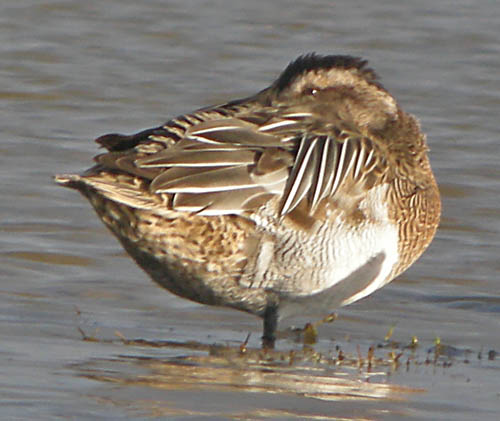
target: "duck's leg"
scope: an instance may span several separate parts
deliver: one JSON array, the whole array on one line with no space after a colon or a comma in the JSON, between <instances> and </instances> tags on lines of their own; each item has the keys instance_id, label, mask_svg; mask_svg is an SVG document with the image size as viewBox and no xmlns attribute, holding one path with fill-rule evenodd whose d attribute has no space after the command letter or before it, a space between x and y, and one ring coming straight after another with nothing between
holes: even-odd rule
<instances>
[{"instance_id":1,"label":"duck's leg","mask_svg":"<svg viewBox=\"0 0 500 421\"><path fill-rule=\"evenodd\" d=\"M278 313L276 304L272 304L267 306L264 313L263 322L263 327L264 329L262 339L262 347L265 349L274 349L275 342L276 338L276 333L278 321Z\"/></svg>"}]
</instances>

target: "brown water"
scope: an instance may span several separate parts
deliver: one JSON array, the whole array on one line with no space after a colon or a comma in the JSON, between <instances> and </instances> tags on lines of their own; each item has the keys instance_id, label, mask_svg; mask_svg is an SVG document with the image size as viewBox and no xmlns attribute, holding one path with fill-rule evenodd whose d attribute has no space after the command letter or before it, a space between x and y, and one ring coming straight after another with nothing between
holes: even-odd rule
<instances>
[{"instance_id":1,"label":"brown water","mask_svg":"<svg viewBox=\"0 0 500 421\"><path fill-rule=\"evenodd\" d=\"M305 2L222 2L109 0L102 2L16 0L0 3L1 202L0 211L0 419L230 419L497 420L500 409L500 361L486 358L489 350L500 351L500 239L500 182L498 128L500 105L500 7L494 0L437 2L422 0L361 3L344 0ZM278 342L278 354L258 355L250 350L259 346L260 322L251 316L229 310L204 307L177 298L159 289L132 263L78 194L52 185L51 174L86 169L97 150L91 139L114 130L126 133L156 125L177 114L199 107L253 93L267 85L298 54L313 50L323 53L345 53L367 57L404 108L418 116L428 136L432 161L444 198L443 223L432 246L419 262L395 282L365 300L341 310L337 322L320 327L320 341L303 356L300 345L289 338ZM383 360L368 369L366 358L370 345L384 345L384 336L393 324L399 364L390 363L389 348L376 348L375 355ZM421 343L415 352L400 349L416 335ZM440 337L444 354L434 362L434 338ZM249 350L243 355L237 350L250 331ZM120 341L117 331L126 338L153 341L148 343ZM339 361L339 348L353 361ZM229 349L209 347L214 343L229 345ZM92 340L84 341L80 329Z\"/></svg>"}]
</instances>

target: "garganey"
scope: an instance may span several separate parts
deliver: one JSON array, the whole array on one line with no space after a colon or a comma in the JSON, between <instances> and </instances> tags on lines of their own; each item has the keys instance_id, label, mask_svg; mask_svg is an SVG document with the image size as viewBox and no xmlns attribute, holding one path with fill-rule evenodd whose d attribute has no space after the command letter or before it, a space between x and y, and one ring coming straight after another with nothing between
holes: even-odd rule
<instances>
[{"instance_id":1,"label":"garganey","mask_svg":"<svg viewBox=\"0 0 500 421\"><path fill-rule=\"evenodd\" d=\"M272 85L253 96L202 109L174 118L163 125L131 135L107 134L95 140L108 151L95 157L96 164L81 175L59 175L54 179L61 185L76 189L86 196L102 220L137 263L158 284L177 295L203 304L227 306L259 316L264 320L263 347L273 347L278 319L286 316L325 313L363 298L388 283L412 264L430 244L439 223L441 205L439 191L428 160L426 141L415 118L401 109L396 101L382 86L375 72L360 58L341 55L322 56L312 53L300 57L288 65Z\"/></svg>"}]
</instances>

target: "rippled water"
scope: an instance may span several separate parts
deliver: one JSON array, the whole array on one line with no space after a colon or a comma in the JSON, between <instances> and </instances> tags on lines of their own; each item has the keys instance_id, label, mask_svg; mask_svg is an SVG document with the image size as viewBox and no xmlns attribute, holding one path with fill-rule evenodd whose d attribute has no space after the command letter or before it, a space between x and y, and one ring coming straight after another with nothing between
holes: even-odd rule
<instances>
[{"instance_id":1,"label":"rippled water","mask_svg":"<svg viewBox=\"0 0 500 421\"><path fill-rule=\"evenodd\" d=\"M0 148L1 203L0 210L0 335L0 416L4 419L111 419L155 417L177 419L431 419L496 419L500 406L499 361L487 358L488 350L500 351L499 239L500 227L500 179L498 140L500 44L500 8L495 1L385 1L383 5L345 1L283 2L105 1L20 1L0 3L0 101L2 109ZM278 355L268 356L236 352L250 331L249 349L259 346L260 321L238 312L195 305L160 290L133 264L97 219L87 203L75 193L52 185L51 174L86 169L97 150L91 139L114 130L126 133L156 125L175 115L206 105L250 94L266 86L298 54L313 50L323 53L345 53L367 57L405 109L417 115L428 136L432 163L442 191L444 207L441 229L425 257L396 281L367 299L341 310L336 323L320 326L320 340L313 349L328 361L313 355L289 361L289 350L300 352L301 346L289 339L278 342ZM339 351L366 359L369 346L382 344L390 326L394 326L393 339L405 345L416 335L421 343L415 354L406 349L398 364L378 364L369 371L366 363L339 364ZM437 336L446 347L445 358L434 364L431 349ZM389 348L376 348L377 357L390 361ZM115 333L130 338L153 342L124 342ZM209 346L216 343L230 345L224 352Z\"/></svg>"}]
</instances>

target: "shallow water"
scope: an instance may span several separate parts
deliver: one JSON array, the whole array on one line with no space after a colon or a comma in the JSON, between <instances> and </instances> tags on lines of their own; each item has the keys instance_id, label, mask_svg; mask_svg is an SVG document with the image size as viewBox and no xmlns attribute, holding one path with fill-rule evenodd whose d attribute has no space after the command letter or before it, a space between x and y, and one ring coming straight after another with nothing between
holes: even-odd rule
<instances>
[{"instance_id":1,"label":"shallow water","mask_svg":"<svg viewBox=\"0 0 500 421\"><path fill-rule=\"evenodd\" d=\"M493 1L386 1L384 5L321 1L291 6L290 2L150 1L139 4L128 0L97 2L19 0L0 3L0 101L2 109L0 148L1 205L0 210L0 335L0 416L4 419L142 419L146 417L177 419L454 419L496 419L500 406L499 359L487 359L488 350L500 351L500 296L498 292L500 238L498 125L500 68L500 7ZM97 149L91 140L101 134L116 131L128 133L156 125L173 116L198 107L253 93L267 85L297 54L313 50L323 53L345 53L367 57L405 109L417 115L428 137L432 163L442 191L444 208L441 228L427 253L404 276L370 297L340 311L336 323L321 325L315 351L328 361L313 356L289 363L289 350L300 352L301 345L288 338L278 342L278 355L241 355L237 350L250 331L249 350L259 346L260 321L242 313L196 305L161 291L132 263L78 194L52 185L51 174L86 169ZM377 348L375 354L389 362L370 368L355 359L365 358L371 345L382 344L390 326L395 326L392 339L399 342L400 364L390 364L390 348ZM432 347L437 336L449 348L434 364ZM340 349L354 358L352 364L334 363ZM420 345L414 353L401 348L417 335ZM217 343L231 346L231 350L217 351L207 346ZM148 339L151 343L123 342L116 332L128 339ZM174 341L159 348L158 340Z\"/></svg>"}]
</instances>

